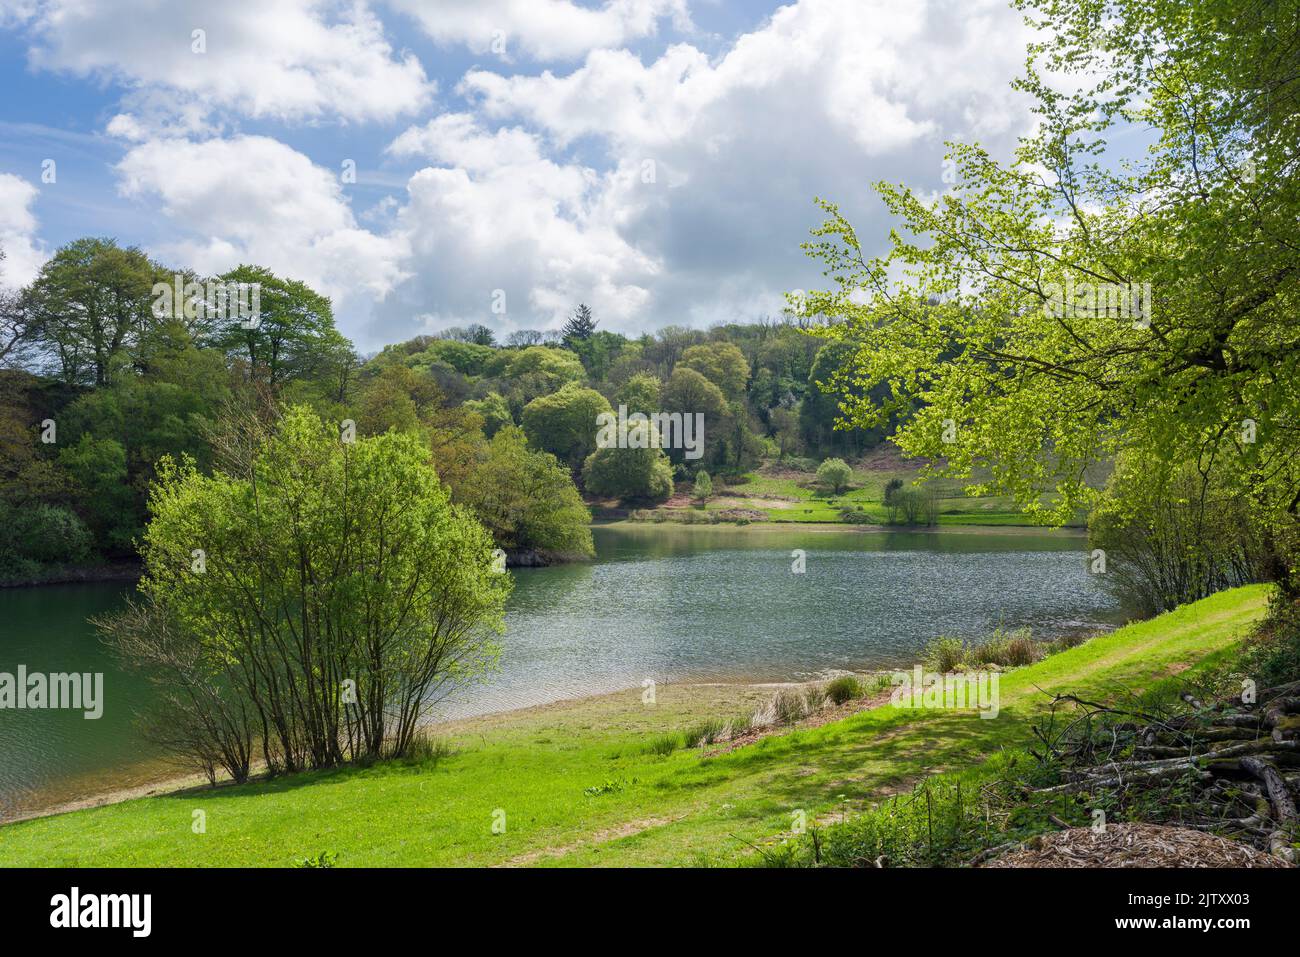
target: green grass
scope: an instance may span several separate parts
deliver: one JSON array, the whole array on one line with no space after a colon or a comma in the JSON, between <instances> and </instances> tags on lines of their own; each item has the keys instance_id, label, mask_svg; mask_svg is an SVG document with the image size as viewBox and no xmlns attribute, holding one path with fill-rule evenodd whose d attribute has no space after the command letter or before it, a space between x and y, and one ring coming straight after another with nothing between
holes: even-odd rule
<instances>
[{"instance_id":1,"label":"green grass","mask_svg":"<svg viewBox=\"0 0 1300 957\"><path fill-rule=\"evenodd\" d=\"M902 710L887 706L823 726L773 736L730 753L709 757L710 749L676 749L666 754L646 753L651 740L699 726L708 719L752 711L769 692L747 687L667 686L653 708L640 704L640 690L463 723L448 732L446 747L426 761L294 776L263 783L140 799L0 828L0 864L125 866L248 865L288 866L327 854L338 866L536 864L588 865L729 864L753 856L752 846L778 842L800 810L812 822L855 812L910 787L927 774L970 766L1003 748L1027 744L1032 717L1047 702L1043 690L1104 694L1145 688L1175 673L1222 658L1266 608L1266 588L1254 586L1223 593L1150 621L1134 624L1001 677L1001 715L988 721L971 712ZM196 835L190 827L195 809L206 814L206 833ZM505 833L492 831L504 810Z\"/></svg>"},{"instance_id":2,"label":"green grass","mask_svg":"<svg viewBox=\"0 0 1300 957\"><path fill-rule=\"evenodd\" d=\"M853 472L850 488L837 495L815 486L813 471L792 476L788 470L771 463L747 475L743 482L721 489L700 511L715 512L738 508L756 510L765 514L767 522L787 524L842 523L841 508L861 508L867 514L861 524L886 524L889 511L883 503L885 485L892 479L899 479L909 486L919 476L919 468L904 468ZM1006 496L967 496L964 490L967 483L955 479L933 478L924 485L937 496L938 525L1031 526L1036 525ZM682 509L660 509L670 514Z\"/></svg>"}]
</instances>

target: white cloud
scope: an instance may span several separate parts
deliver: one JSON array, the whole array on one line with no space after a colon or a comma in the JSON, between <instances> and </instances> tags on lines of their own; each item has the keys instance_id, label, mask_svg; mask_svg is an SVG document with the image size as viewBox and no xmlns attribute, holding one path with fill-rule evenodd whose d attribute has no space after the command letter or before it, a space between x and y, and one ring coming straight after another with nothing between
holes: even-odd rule
<instances>
[{"instance_id":1,"label":"white cloud","mask_svg":"<svg viewBox=\"0 0 1300 957\"><path fill-rule=\"evenodd\" d=\"M798 247L821 217L812 200L818 195L839 201L869 243L880 249L890 224L869 186L874 180L904 181L923 188L940 187L944 138L979 139L996 152L1006 152L1028 115L1008 84L1021 68L1026 35L1018 16L1000 0L923 0L905 5L887 0L803 0L778 11L716 61L688 44L677 44L647 64L627 50L596 50L568 74L512 75L472 70L459 85L482 118L516 124L557 149L603 150L616 172L603 177L587 205L587 220L600 223L657 269L635 284L644 291L639 311L624 309L628 319L605 326L631 329L674 321L708 322L741 319L780 309L783 291L823 285L819 270ZM657 173L649 184L636 174L649 162ZM617 273L605 278L616 287L624 284Z\"/></svg>"},{"instance_id":2,"label":"white cloud","mask_svg":"<svg viewBox=\"0 0 1300 957\"><path fill-rule=\"evenodd\" d=\"M226 140L154 139L131 148L117 166L123 195L133 198L156 198L180 237L155 251L166 261L194 268L203 274L215 274L242 263L254 263L307 283L325 294L359 305L384 296L405 276L400 264L407 254L402 237L378 235L358 227L337 177L284 144L265 136L238 136Z\"/></svg>"},{"instance_id":3,"label":"white cloud","mask_svg":"<svg viewBox=\"0 0 1300 957\"><path fill-rule=\"evenodd\" d=\"M603 203L609 179L579 165L556 163L542 156L542 144L523 129L484 130L467 114L446 114L400 135L388 150L398 156L418 155L435 163L414 173L408 185L408 201L398 215L397 228L413 255L408 267L414 276L379 308L377 337L407 336L453 323L480 321L505 329L556 323L582 298L615 323L630 323L644 307L659 265L623 239ZM505 291L505 316L489 313L497 289Z\"/></svg>"},{"instance_id":4,"label":"white cloud","mask_svg":"<svg viewBox=\"0 0 1300 957\"><path fill-rule=\"evenodd\" d=\"M69 0L47 0L25 18L33 44L28 54L33 67L115 79L136 90L130 107L156 127L181 116L183 129L195 129L195 118L212 109L231 110L250 117L289 120L332 118L354 121L389 120L422 108L434 90L414 54L395 55L378 19L363 0L225 0L218 4L196 0L122 0L98 4ZM194 31L202 31L206 52L195 52Z\"/></svg>"},{"instance_id":5,"label":"white cloud","mask_svg":"<svg viewBox=\"0 0 1300 957\"><path fill-rule=\"evenodd\" d=\"M0 249L4 249L5 257L0 264L0 285L14 288L26 285L34 279L48 256L44 246L36 237L37 220L30 208L39 192L37 188L19 176L0 172Z\"/></svg>"},{"instance_id":6,"label":"white cloud","mask_svg":"<svg viewBox=\"0 0 1300 957\"><path fill-rule=\"evenodd\" d=\"M477 54L494 53L509 62L519 51L536 60L568 60L580 57L594 49L607 48L656 34L660 19L670 18L677 30L691 29L686 0L607 0L597 8L581 6L571 0L442 0L434 5L424 0L389 0L391 6L413 17L431 38L442 44L462 44Z\"/></svg>"}]
</instances>

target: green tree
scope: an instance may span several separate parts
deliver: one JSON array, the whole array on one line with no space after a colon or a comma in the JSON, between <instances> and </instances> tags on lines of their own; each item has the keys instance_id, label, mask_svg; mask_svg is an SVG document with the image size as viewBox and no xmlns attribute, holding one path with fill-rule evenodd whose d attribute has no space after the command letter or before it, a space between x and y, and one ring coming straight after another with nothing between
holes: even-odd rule
<instances>
[{"instance_id":1,"label":"green tree","mask_svg":"<svg viewBox=\"0 0 1300 957\"><path fill-rule=\"evenodd\" d=\"M451 504L417 436L395 433L341 443L336 426L303 407L288 409L273 436L256 448L250 478L201 474L187 466L164 463L150 497L151 520L141 549L146 571L139 587L145 601L104 625L120 652L146 669L167 705L166 742L204 767L219 761L237 779L247 774L243 743L257 738L270 768L330 767L348 759L406 752L421 719L439 699L491 667L497 654L492 635L499 630L510 577L492 572L492 539L467 510ZM213 700L212 687L227 692Z\"/></svg>"},{"instance_id":2,"label":"green tree","mask_svg":"<svg viewBox=\"0 0 1300 957\"><path fill-rule=\"evenodd\" d=\"M586 460L583 471L584 486L590 493L617 498L623 501L652 504L666 501L673 492L672 466L661 449L653 446L658 437L651 437L651 447L629 447L640 442L629 442L629 430L622 430L618 443L607 447L597 449Z\"/></svg>"},{"instance_id":3,"label":"green tree","mask_svg":"<svg viewBox=\"0 0 1300 957\"><path fill-rule=\"evenodd\" d=\"M816 473L818 483L831 488L835 494L839 494L847 488L851 481L852 471L849 465L840 458L827 458L819 466Z\"/></svg>"},{"instance_id":4,"label":"green tree","mask_svg":"<svg viewBox=\"0 0 1300 957\"><path fill-rule=\"evenodd\" d=\"M525 407L522 418L523 428L532 446L551 453L574 469L580 468L584 460L595 448L598 429L597 416L612 411L609 403L599 392L570 383L553 394L536 398Z\"/></svg>"},{"instance_id":5,"label":"green tree","mask_svg":"<svg viewBox=\"0 0 1300 957\"><path fill-rule=\"evenodd\" d=\"M562 330L562 338L566 345L572 342L589 340L595 332L597 322L594 318L591 309L584 303L580 303L567 320Z\"/></svg>"},{"instance_id":6,"label":"green tree","mask_svg":"<svg viewBox=\"0 0 1300 957\"><path fill-rule=\"evenodd\" d=\"M721 389L728 399L734 401L744 397L746 385L750 376L749 364L741 350L732 342L712 342L688 347L679 361L680 365L698 372Z\"/></svg>"},{"instance_id":7,"label":"green tree","mask_svg":"<svg viewBox=\"0 0 1300 957\"><path fill-rule=\"evenodd\" d=\"M336 352L339 347L330 300L300 281L281 278L260 266L242 265L217 278L224 283L256 284L260 290L259 314L254 321L233 314L221 320L213 333L214 341L231 354L244 357L253 375L264 376L272 386L291 379L317 375L325 366L337 361Z\"/></svg>"},{"instance_id":8,"label":"green tree","mask_svg":"<svg viewBox=\"0 0 1300 957\"><path fill-rule=\"evenodd\" d=\"M489 438L495 436L500 429L514 424L506 401L499 393L492 391L479 400L469 400L464 403L465 407L482 417L485 435Z\"/></svg>"},{"instance_id":9,"label":"green tree","mask_svg":"<svg viewBox=\"0 0 1300 957\"><path fill-rule=\"evenodd\" d=\"M714 494L713 484L710 476L707 471L701 470L696 473L694 478L693 489L694 496L699 502L704 503Z\"/></svg>"},{"instance_id":10,"label":"green tree","mask_svg":"<svg viewBox=\"0 0 1300 957\"><path fill-rule=\"evenodd\" d=\"M116 366L129 366L141 335L155 322L153 284L172 281L173 276L135 247L120 248L114 239L86 237L64 245L43 265L36 280L24 293L22 304L23 320L30 324L27 335L57 362L60 376L67 383L107 384L114 376Z\"/></svg>"},{"instance_id":11,"label":"green tree","mask_svg":"<svg viewBox=\"0 0 1300 957\"><path fill-rule=\"evenodd\" d=\"M483 449L478 463L456 494L456 499L469 505L491 533L497 545L508 552L536 551L545 559L590 557L594 551L589 525L590 513L574 485L568 470L559 465L553 455L528 449L524 432L516 426L507 425L499 429Z\"/></svg>"},{"instance_id":12,"label":"green tree","mask_svg":"<svg viewBox=\"0 0 1300 957\"><path fill-rule=\"evenodd\" d=\"M647 414L660 410L662 384L658 377L646 372L638 372L630 377L615 393L615 403L626 406L629 414L638 412Z\"/></svg>"},{"instance_id":13,"label":"green tree","mask_svg":"<svg viewBox=\"0 0 1300 957\"><path fill-rule=\"evenodd\" d=\"M1252 501L1251 515L1285 562L1280 572L1285 592L1300 593L1300 392L1300 324L1296 323L1300 252L1294 240L1300 197L1293 145L1300 139L1294 60L1300 22L1278 5L1161 0L1021 0L1043 27L1017 88L1033 97L1037 123L1006 165L975 144L948 144L954 188L935 201L903 186L879 186L887 206L901 221L884 256L868 260L851 225L832 204L811 248L835 281L833 290L809 296L809 310L830 320L823 334L846 343L853 353L840 378L859 392L884 384L885 401L846 398L846 418L862 427L880 426L900 414L895 441L907 454L930 458L938 472L961 477L987 466L987 489L1013 495L1028 512L1050 522L1062 522L1098 500L1087 466L1124 450L1152 471L1212 461L1228 490ZM1153 130L1151 149L1137 159L1108 144L1117 126ZM1049 73L1068 76L1069 89L1048 78Z\"/></svg>"}]
</instances>

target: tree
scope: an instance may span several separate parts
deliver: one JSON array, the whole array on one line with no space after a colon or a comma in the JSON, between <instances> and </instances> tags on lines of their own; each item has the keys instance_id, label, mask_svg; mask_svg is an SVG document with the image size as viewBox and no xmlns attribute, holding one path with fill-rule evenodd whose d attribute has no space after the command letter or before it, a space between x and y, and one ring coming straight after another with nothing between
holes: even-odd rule
<instances>
[{"instance_id":1,"label":"tree","mask_svg":"<svg viewBox=\"0 0 1300 957\"><path fill-rule=\"evenodd\" d=\"M658 377L646 372L638 372L630 377L615 393L615 402L626 407L629 414L638 412L647 414L660 410L662 385Z\"/></svg>"},{"instance_id":2,"label":"tree","mask_svg":"<svg viewBox=\"0 0 1300 957\"><path fill-rule=\"evenodd\" d=\"M778 461L784 461L786 456L797 451L799 447L799 415L798 410L781 406L777 406L769 410L768 421L778 446Z\"/></svg>"},{"instance_id":3,"label":"tree","mask_svg":"<svg viewBox=\"0 0 1300 957\"><path fill-rule=\"evenodd\" d=\"M1121 456L1108 482L1105 494L1089 518L1089 548L1106 563L1096 571L1100 582L1129 608L1152 616L1220 590L1265 579L1269 571L1257 530L1250 517L1250 502L1226 492L1216 475L1203 473L1186 464L1167 474L1153 474L1139 458L1126 454Z\"/></svg>"},{"instance_id":4,"label":"tree","mask_svg":"<svg viewBox=\"0 0 1300 957\"><path fill-rule=\"evenodd\" d=\"M584 487L591 493L617 498L625 502L659 503L668 499L673 491L672 467L664 453L657 445L658 438L652 435L649 446L638 447L644 443L629 440L629 429L622 429L617 443L598 449L587 458L583 470Z\"/></svg>"},{"instance_id":5,"label":"tree","mask_svg":"<svg viewBox=\"0 0 1300 957\"><path fill-rule=\"evenodd\" d=\"M3 262L6 255L4 249L0 246L0 368L19 364L35 336L35 329L26 316L21 295L17 290L5 285L3 281Z\"/></svg>"},{"instance_id":6,"label":"tree","mask_svg":"<svg viewBox=\"0 0 1300 957\"><path fill-rule=\"evenodd\" d=\"M129 365L140 336L157 320L153 313L155 282L171 282L173 276L135 247L121 248L110 238L82 238L60 248L42 267L38 276L23 295L21 308L29 325L27 336L55 360L64 383L103 386L113 378L116 365Z\"/></svg>"},{"instance_id":7,"label":"tree","mask_svg":"<svg viewBox=\"0 0 1300 957\"><path fill-rule=\"evenodd\" d=\"M502 428L514 424L509 408L504 398L499 393L492 391L479 400L469 400L464 403L464 407L482 417L484 433L490 440Z\"/></svg>"},{"instance_id":8,"label":"tree","mask_svg":"<svg viewBox=\"0 0 1300 957\"><path fill-rule=\"evenodd\" d=\"M595 331L597 322L593 317L591 309L584 303L580 303L567 320L562 330L562 339L567 346L570 342L590 340Z\"/></svg>"},{"instance_id":9,"label":"tree","mask_svg":"<svg viewBox=\"0 0 1300 957\"><path fill-rule=\"evenodd\" d=\"M704 418L704 454L702 462L711 466L716 463L725 463L725 448L720 439L731 431L731 411L722 390L695 370L680 365L673 373L664 387L661 404L663 411L685 415L703 414ZM675 448L669 451L674 462L684 461L684 450Z\"/></svg>"},{"instance_id":10,"label":"tree","mask_svg":"<svg viewBox=\"0 0 1300 957\"><path fill-rule=\"evenodd\" d=\"M263 267L242 265L218 277L220 282L254 284L259 288L259 313L255 321L233 314L220 318L213 333L214 341L231 354L246 357L251 374L263 376L273 387L289 379L313 376L336 359L337 344L331 301L300 281L280 278Z\"/></svg>"},{"instance_id":11,"label":"tree","mask_svg":"<svg viewBox=\"0 0 1300 957\"><path fill-rule=\"evenodd\" d=\"M595 554L590 529L590 513L574 485L568 470L559 465L553 455L528 449L524 432L516 426L506 424L483 449L477 464L456 494L456 499L469 505L491 533L497 545L508 552L535 551L545 559L587 557Z\"/></svg>"},{"instance_id":12,"label":"tree","mask_svg":"<svg viewBox=\"0 0 1300 957\"><path fill-rule=\"evenodd\" d=\"M731 342L713 342L687 347L678 364L699 372L720 388L725 396L732 401L743 399L750 374L749 364L741 350Z\"/></svg>"},{"instance_id":13,"label":"tree","mask_svg":"<svg viewBox=\"0 0 1300 957\"><path fill-rule=\"evenodd\" d=\"M1227 491L1244 497L1270 548L1285 556L1279 572L1285 594L1300 595L1300 393L1294 387L1300 368L1300 249L1294 241L1300 194L1294 147L1300 136L1294 51L1300 24L1273 5L1214 0L1192 4L1167 0L1020 0L1017 5L1035 11L1043 32L1016 87L1034 97L1037 124L1005 165L974 144L948 144L954 189L934 201L903 186L878 186L888 208L902 220L885 255L868 260L853 228L831 203L811 250L835 281L833 290L809 296L809 310L830 320L823 332L852 350L839 382L860 392L884 384L885 400L845 399L845 417L866 428L902 416L893 440L908 454L930 458L935 472L964 478L981 466L992 470L983 490L1014 495L1027 512L1047 522L1063 522L1099 499L1087 466L1124 450L1155 471L1190 463L1213 464ZM1122 165L1106 140L1118 123L1155 131L1149 153ZM1069 92L1044 78L1047 73L1069 76Z\"/></svg>"},{"instance_id":14,"label":"tree","mask_svg":"<svg viewBox=\"0 0 1300 957\"><path fill-rule=\"evenodd\" d=\"M839 494L847 488L852 478L852 471L849 465L839 458L827 458L819 466L816 473L816 478L819 484L830 487L835 494Z\"/></svg>"},{"instance_id":15,"label":"tree","mask_svg":"<svg viewBox=\"0 0 1300 957\"><path fill-rule=\"evenodd\" d=\"M703 504L714 494L713 484L708 472L701 469L696 474L694 478L693 488L694 498Z\"/></svg>"},{"instance_id":16,"label":"tree","mask_svg":"<svg viewBox=\"0 0 1300 957\"><path fill-rule=\"evenodd\" d=\"M164 462L150 496L151 519L143 541L142 603L104 625L119 651L140 664L175 705L169 741L202 766L216 757L235 778L248 774L239 743L257 739L270 769L329 767L354 758L406 753L421 719L439 699L491 667L510 578L492 571L492 539L467 511L451 504L417 436L395 433L341 443L336 425L294 406L252 456L252 477L205 476L183 463ZM214 687L224 693L224 706L203 691Z\"/></svg>"},{"instance_id":17,"label":"tree","mask_svg":"<svg viewBox=\"0 0 1300 957\"><path fill-rule=\"evenodd\" d=\"M570 383L553 394L539 397L528 404L523 411L522 424L531 445L552 454L575 470L580 468L585 458L595 449L598 429L597 416L612 411L609 403L599 392Z\"/></svg>"}]
</instances>

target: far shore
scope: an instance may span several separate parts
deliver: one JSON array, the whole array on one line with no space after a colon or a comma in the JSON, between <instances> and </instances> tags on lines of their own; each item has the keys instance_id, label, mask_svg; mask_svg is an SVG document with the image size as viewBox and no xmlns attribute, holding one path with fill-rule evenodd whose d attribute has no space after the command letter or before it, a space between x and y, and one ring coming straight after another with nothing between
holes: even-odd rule
<instances>
[{"instance_id":1,"label":"far shore","mask_svg":"<svg viewBox=\"0 0 1300 957\"><path fill-rule=\"evenodd\" d=\"M732 522L704 523L633 521L625 517L594 520L588 527L626 529L634 528L710 530L758 532L774 531L824 533L832 532L873 534L892 533L945 533L1061 536L1086 537L1086 529L1078 526L1054 527L1027 525L942 524L931 526L913 526L811 522L753 521L742 524ZM0 580L0 588L20 588L53 585L119 582L136 583L143 574L143 566L138 563L114 563L110 564L61 569L36 579L20 580ZM521 555L518 560L508 560L508 567L515 568L537 567L546 564Z\"/></svg>"}]
</instances>

